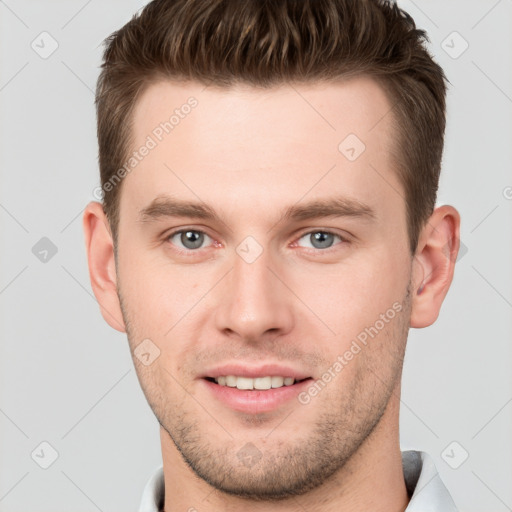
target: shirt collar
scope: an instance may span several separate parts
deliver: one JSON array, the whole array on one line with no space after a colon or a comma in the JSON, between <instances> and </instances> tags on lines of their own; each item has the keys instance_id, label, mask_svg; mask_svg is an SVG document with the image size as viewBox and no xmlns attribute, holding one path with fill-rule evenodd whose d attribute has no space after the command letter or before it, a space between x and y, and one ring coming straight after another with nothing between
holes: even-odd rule
<instances>
[{"instance_id":1,"label":"shirt collar","mask_svg":"<svg viewBox=\"0 0 512 512\"><path fill-rule=\"evenodd\" d=\"M402 452L402 462L406 486L410 500L405 512L457 512L457 509L447 489L443 483L436 468L433 460L426 452L410 450Z\"/></svg>"},{"instance_id":2,"label":"shirt collar","mask_svg":"<svg viewBox=\"0 0 512 512\"><path fill-rule=\"evenodd\" d=\"M402 452L402 462L405 481L410 500L405 512L457 512L457 509L448 491L441 480L432 458L426 452L410 450ZM140 505L139 512L160 512L164 505L164 478L163 467L162 465L153 472L144 489Z\"/></svg>"}]
</instances>

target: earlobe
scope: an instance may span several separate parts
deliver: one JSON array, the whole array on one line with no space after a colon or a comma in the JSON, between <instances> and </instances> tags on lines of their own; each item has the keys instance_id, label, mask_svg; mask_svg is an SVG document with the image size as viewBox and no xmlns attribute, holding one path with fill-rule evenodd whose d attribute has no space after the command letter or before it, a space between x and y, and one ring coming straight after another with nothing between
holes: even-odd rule
<instances>
[{"instance_id":1,"label":"earlobe","mask_svg":"<svg viewBox=\"0 0 512 512\"><path fill-rule=\"evenodd\" d=\"M418 245L413 264L412 291L412 308L410 326L418 328L427 327L436 321L443 301L451 284L453 278L456 260L460 244L460 217L456 209L450 206L442 206L435 210L420 233Z\"/></svg>"},{"instance_id":2,"label":"earlobe","mask_svg":"<svg viewBox=\"0 0 512 512\"><path fill-rule=\"evenodd\" d=\"M107 220L101 204L93 201L86 206L83 218L83 227L91 285L95 296L100 306L102 316L109 325L120 332L126 332L117 291L117 279L112 238Z\"/></svg>"}]
</instances>

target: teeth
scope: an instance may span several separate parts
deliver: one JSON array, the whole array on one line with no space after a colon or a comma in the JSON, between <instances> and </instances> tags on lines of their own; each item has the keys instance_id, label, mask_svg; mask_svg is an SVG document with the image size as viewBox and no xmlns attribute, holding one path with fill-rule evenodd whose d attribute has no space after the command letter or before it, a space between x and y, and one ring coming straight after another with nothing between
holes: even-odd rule
<instances>
[{"instance_id":1,"label":"teeth","mask_svg":"<svg viewBox=\"0 0 512 512\"><path fill-rule=\"evenodd\" d=\"M214 379L216 383L222 386L235 387L241 390L267 390L273 388L279 388L283 386L289 386L295 384L295 379L290 377L274 376L269 376L256 378L240 377L229 375L227 376L220 376Z\"/></svg>"},{"instance_id":2,"label":"teeth","mask_svg":"<svg viewBox=\"0 0 512 512\"><path fill-rule=\"evenodd\" d=\"M237 378L234 376L227 376L225 377L226 381L226 385L230 387L236 387L237 382Z\"/></svg>"},{"instance_id":3,"label":"teeth","mask_svg":"<svg viewBox=\"0 0 512 512\"><path fill-rule=\"evenodd\" d=\"M284 383L284 379L283 377L275 376L271 378L271 384L272 388L275 388L282 387Z\"/></svg>"},{"instance_id":4,"label":"teeth","mask_svg":"<svg viewBox=\"0 0 512 512\"><path fill-rule=\"evenodd\" d=\"M236 382L236 386L238 389L245 390L250 390L254 388L254 379L241 377L238 377Z\"/></svg>"}]
</instances>

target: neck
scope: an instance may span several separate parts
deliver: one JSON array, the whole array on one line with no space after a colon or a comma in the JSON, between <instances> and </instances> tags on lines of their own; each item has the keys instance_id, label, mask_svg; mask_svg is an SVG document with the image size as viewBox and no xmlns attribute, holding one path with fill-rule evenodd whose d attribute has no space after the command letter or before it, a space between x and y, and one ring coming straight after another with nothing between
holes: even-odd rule
<instances>
[{"instance_id":1,"label":"neck","mask_svg":"<svg viewBox=\"0 0 512 512\"><path fill-rule=\"evenodd\" d=\"M305 494L280 501L250 501L219 492L197 476L187 465L164 429L160 429L161 435L165 488L165 512L189 511L194 512L233 512L241 510L245 512L290 512L300 510L331 512L359 512L363 510L371 510L375 512L403 512L407 507L409 500L405 485L399 441L398 420L400 387L393 394L380 421L374 430L339 471L321 485Z\"/></svg>"}]
</instances>

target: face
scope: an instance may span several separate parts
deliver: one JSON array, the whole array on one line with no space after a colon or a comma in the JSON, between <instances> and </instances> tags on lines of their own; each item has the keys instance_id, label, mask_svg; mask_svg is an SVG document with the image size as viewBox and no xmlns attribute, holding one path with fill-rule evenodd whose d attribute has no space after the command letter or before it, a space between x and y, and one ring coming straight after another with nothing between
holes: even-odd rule
<instances>
[{"instance_id":1,"label":"face","mask_svg":"<svg viewBox=\"0 0 512 512\"><path fill-rule=\"evenodd\" d=\"M391 153L393 140L388 100L379 86L367 77L336 83L278 87L264 91L242 86L224 90L194 84L154 83L139 100L134 113L133 149L152 146L122 182L116 281L131 353L145 340L146 364L133 357L142 390L162 427L195 474L222 492L255 499L278 500L317 487L346 464L376 428L386 410L391 393L398 386L410 317L409 290L412 262L409 250L403 187L397 177ZM177 108L172 128L164 124ZM294 384L284 385L283 377L296 379ZM278 386L264 390L240 388Z\"/></svg>"}]
</instances>

